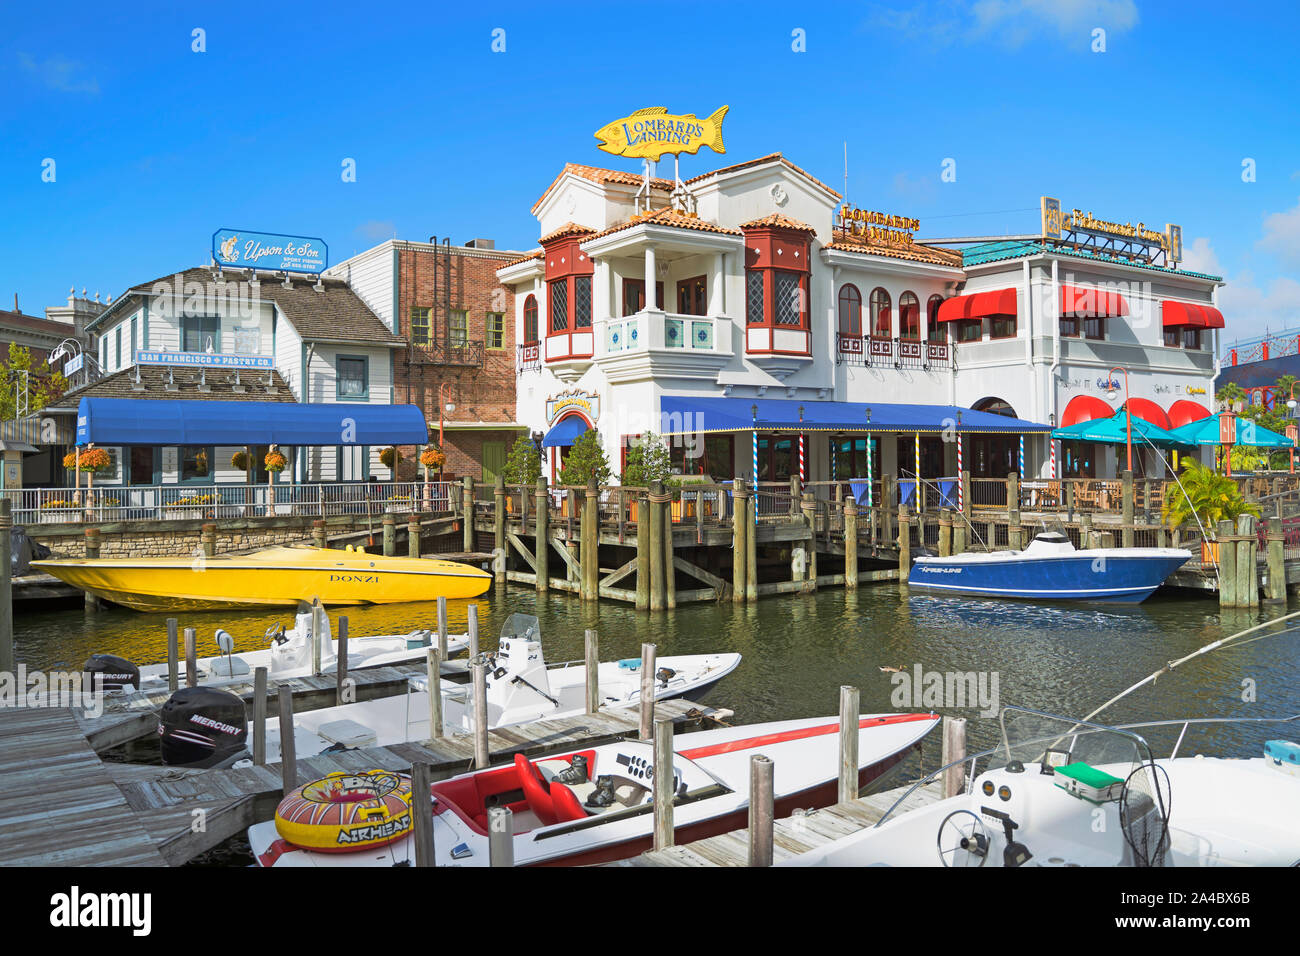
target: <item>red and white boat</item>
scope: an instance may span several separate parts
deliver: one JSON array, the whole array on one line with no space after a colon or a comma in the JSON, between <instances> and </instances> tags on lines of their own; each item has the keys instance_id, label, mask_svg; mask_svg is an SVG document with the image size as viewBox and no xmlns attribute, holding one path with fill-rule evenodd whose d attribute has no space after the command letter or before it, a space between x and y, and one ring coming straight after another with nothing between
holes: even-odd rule
<instances>
[{"instance_id":1,"label":"red and white boat","mask_svg":"<svg viewBox=\"0 0 1300 956\"><path fill-rule=\"evenodd\" d=\"M439 866L488 866L488 807L507 806L513 811L515 865L590 865L631 858L652 845L654 753L652 742L627 740L534 761L517 754L514 763L460 775L432 785L435 855ZM773 761L776 816L824 806L835 802L838 776L838 718L824 717L725 728L684 735L676 739L674 826L679 845L733 830L747 825L751 756L762 753ZM305 850L285 840L273 820L248 829L250 846L259 866L389 866L414 864L414 851L408 812L404 834L386 845L355 849L355 838L342 837L336 851ZM898 713L863 716L859 723L859 781L863 786L895 764L939 722L937 715Z\"/></svg>"}]
</instances>

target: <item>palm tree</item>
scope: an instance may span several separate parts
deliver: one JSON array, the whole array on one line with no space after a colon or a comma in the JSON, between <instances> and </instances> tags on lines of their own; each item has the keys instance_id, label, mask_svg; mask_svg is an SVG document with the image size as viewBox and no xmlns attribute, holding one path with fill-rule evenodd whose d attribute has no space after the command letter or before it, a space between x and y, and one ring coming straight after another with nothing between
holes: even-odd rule
<instances>
[{"instance_id":1,"label":"palm tree","mask_svg":"<svg viewBox=\"0 0 1300 956\"><path fill-rule=\"evenodd\" d=\"M1190 457L1183 461L1181 481L1170 486L1162 510L1162 519L1169 528L1178 528L1190 522L1198 521L1208 539L1213 539L1217 525L1222 520L1236 521L1241 515L1249 514L1259 518L1260 512L1256 505L1245 500L1236 482L1231 478L1219 474Z\"/></svg>"}]
</instances>

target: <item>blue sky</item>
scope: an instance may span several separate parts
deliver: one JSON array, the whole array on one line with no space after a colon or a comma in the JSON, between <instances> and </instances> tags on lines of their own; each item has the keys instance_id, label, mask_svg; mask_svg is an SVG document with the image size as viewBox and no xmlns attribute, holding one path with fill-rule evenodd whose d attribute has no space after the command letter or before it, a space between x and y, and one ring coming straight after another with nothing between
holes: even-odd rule
<instances>
[{"instance_id":1,"label":"blue sky","mask_svg":"<svg viewBox=\"0 0 1300 956\"><path fill-rule=\"evenodd\" d=\"M703 117L727 103L725 158L704 150L681 161L684 176L777 150L839 190L847 140L851 202L919 218L922 237L1033 231L1042 193L1111 220L1183 225L1188 267L1224 275L1229 339L1300 324L1300 139L1295 120L1300 67L1294 54L1300 7L1252 3L1249 14L1225 13L1221 4L1098 0L1003 0L803 6L768 2L587 6L588 16L558 19L551 4L497 4L481 15L442 5L365 5L321 1L295 19L279 5L180 11L175 4L1 4L5 28L0 37L0 303L34 313L65 300L69 287L116 295L132 284L207 260L210 234L220 226L323 237L335 262L386 238L493 237L501 248L530 248L538 236L529 208L565 161L639 168L597 150L593 130L638 108L658 105ZM940 182L944 159L956 160L956 182ZM356 182L342 182L343 160L356 160ZM194 29L205 30L205 52L192 51ZM1095 29L1105 30L1105 52L1093 52ZM492 52L495 29L504 30L505 52ZM47 160L54 160L54 182L41 181ZM1253 159L1254 181L1243 181L1244 161ZM806 52L791 49L802 30Z\"/></svg>"}]
</instances>

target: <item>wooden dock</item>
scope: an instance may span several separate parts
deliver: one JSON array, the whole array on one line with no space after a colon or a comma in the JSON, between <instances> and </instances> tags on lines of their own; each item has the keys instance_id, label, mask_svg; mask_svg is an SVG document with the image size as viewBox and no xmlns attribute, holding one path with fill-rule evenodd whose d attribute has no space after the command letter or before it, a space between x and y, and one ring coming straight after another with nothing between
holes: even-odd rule
<instances>
[{"instance_id":1,"label":"wooden dock","mask_svg":"<svg viewBox=\"0 0 1300 956\"><path fill-rule=\"evenodd\" d=\"M8 708L0 713L0 865L76 864L81 865L182 865L256 823L270 818L283 793L282 767L277 763L238 769L206 770L101 762L70 709ZM536 722L491 730L487 736L494 764L509 761L516 752L535 758L562 751L594 746L638 733L640 715L636 708ZM441 779L470 769L474 755L473 736L462 735L421 742L351 750L297 760L298 780L304 782L335 772L380 768L405 773L417 762L431 764L431 779ZM677 726L726 720L732 712L678 700L657 702L656 715L671 717Z\"/></svg>"},{"instance_id":2,"label":"wooden dock","mask_svg":"<svg viewBox=\"0 0 1300 956\"><path fill-rule=\"evenodd\" d=\"M843 803L777 820L774 825L773 850L774 863L779 863L811 851L875 825L912 785L908 784ZM688 844L644 853L638 857L609 865L639 867L746 867L748 862L749 830L738 830ZM901 804L895 814L931 804L941 799L941 783L937 781L919 788Z\"/></svg>"}]
</instances>

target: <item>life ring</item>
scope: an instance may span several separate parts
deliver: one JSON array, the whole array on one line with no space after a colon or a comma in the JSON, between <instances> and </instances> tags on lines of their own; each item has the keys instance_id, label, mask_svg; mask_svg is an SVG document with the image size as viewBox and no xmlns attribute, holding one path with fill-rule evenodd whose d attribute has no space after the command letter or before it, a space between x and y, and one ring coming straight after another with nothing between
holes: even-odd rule
<instances>
[{"instance_id":1,"label":"life ring","mask_svg":"<svg viewBox=\"0 0 1300 956\"><path fill-rule=\"evenodd\" d=\"M411 780L409 776L376 769L357 773L336 772L297 788L279 803L275 816L276 830L285 841L299 848L321 852L348 852L387 845L403 837L412 828L411 805Z\"/></svg>"}]
</instances>

